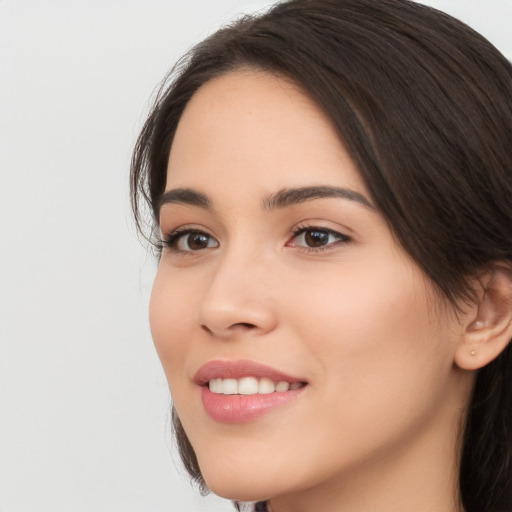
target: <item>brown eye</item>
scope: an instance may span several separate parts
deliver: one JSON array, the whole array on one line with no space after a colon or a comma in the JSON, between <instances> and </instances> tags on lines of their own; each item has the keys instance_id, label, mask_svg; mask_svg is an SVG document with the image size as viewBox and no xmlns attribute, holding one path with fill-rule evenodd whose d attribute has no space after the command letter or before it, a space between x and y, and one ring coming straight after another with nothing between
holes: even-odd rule
<instances>
[{"instance_id":1,"label":"brown eye","mask_svg":"<svg viewBox=\"0 0 512 512\"><path fill-rule=\"evenodd\" d=\"M218 242L212 237L205 232L188 230L186 231L176 232L171 234L165 241L165 245L171 249L180 252L195 252L210 248L218 247Z\"/></svg>"},{"instance_id":2,"label":"brown eye","mask_svg":"<svg viewBox=\"0 0 512 512\"><path fill-rule=\"evenodd\" d=\"M329 244L329 233L325 231L317 230L309 230L304 233L304 241L308 247L320 247Z\"/></svg>"},{"instance_id":3,"label":"brown eye","mask_svg":"<svg viewBox=\"0 0 512 512\"><path fill-rule=\"evenodd\" d=\"M202 233L192 233L183 238L186 240L185 244L189 249L194 251L204 249L208 247L209 239L210 237Z\"/></svg>"},{"instance_id":4,"label":"brown eye","mask_svg":"<svg viewBox=\"0 0 512 512\"><path fill-rule=\"evenodd\" d=\"M333 246L339 243L345 243L351 240L348 236L332 230L313 227L309 228L304 228L300 229L296 232L290 245L313 250L317 249L319 250Z\"/></svg>"}]
</instances>

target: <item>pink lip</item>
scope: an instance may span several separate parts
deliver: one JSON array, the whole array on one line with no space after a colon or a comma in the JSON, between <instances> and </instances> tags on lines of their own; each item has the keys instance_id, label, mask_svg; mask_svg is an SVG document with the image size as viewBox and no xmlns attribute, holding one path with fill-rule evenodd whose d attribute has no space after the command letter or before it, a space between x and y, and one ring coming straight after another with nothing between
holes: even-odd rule
<instances>
[{"instance_id":1,"label":"pink lip","mask_svg":"<svg viewBox=\"0 0 512 512\"><path fill-rule=\"evenodd\" d=\"M300 382L304 382L304 379L297 378L265 365L247 360L215 360L207 363L200 368L194 377L194 381L199 385L204 385L210 380L216 378L230 378L239 379L243 377L250 376L261 378L265 377L275 381Z\"/></svg>"},{"instance_id":2,"label":"pink lip","mask_svg":"<svg viewBox=\"0 0 512 512\"><path fill-rule=\"evenodd\" d=\"M280 371L261 364L246 360L228 361L219 360L210 362L202 366L196 374L194 380L201 388L201 397L203 405L207 413L213 420L224 423L243 423L252 421L271 411L288 404L304 391L305 387L285 392L276 392L268 394L244 395L226 395L214 393L210 391L207 384L210 379L219 378L232 378L237 379L247 376L259 378L267 377L275 382L281 381L294 382L305 382L304 380L286 374Z\"/></svg>"}]
</instances>

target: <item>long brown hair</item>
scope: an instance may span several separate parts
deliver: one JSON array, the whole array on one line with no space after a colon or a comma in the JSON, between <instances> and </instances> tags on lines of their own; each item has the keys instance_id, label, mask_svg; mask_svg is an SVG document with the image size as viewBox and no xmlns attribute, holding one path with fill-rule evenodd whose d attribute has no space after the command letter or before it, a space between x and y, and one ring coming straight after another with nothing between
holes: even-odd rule
<instances>
[{"instance_id":1,"label":"long brown hair","mask_svg":"<svg viewBox=\"0 0 512 512\"><path fill-rule=\"evenodd\" d=\"M263 15L248 16L219 31L195 47L167 78L139 138L133 155L131 179L133 208L140 227L142 202L146 202L153 214L152 225L158 228L157 203L165 188L167 162L174 134L186 104L201 85L221 74L246 66L284 75L299 84L328 114L361 173L369 192L403 248L411 255L441 293L453 306L472 299L471 277L494 261L512 260L512 66L491 43L464 24L436 10L407 0L293 0L278 4ZM512 507L512 350L509 346L496 360L479 371L464 430L460 472L460 491L466 512L510 511ZM174 411L173 422L182 459L191 476L204 487L195 454Z\"/></svg>"}]
</instances>

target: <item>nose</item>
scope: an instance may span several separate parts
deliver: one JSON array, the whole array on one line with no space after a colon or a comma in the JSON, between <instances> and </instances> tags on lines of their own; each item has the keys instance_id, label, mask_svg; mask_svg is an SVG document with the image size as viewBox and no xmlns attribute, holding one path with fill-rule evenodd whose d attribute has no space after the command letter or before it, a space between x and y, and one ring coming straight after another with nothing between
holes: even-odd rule
<instances>
[{"instance_id":1,"label":"nose","mask_svg":"<svg viewBox=\"0 0 512 512\"><path fill-rule=\"evenodd\" d=\"M278 316L272 291L271 265L255 258L230 256L220 259L211 275L211 279L199 307L199 323L201 328L213 336L220 339L230 339L238 336L249 335L253 336L266 334L274 330L277 325Z\"/></svg>"}]
</instances>

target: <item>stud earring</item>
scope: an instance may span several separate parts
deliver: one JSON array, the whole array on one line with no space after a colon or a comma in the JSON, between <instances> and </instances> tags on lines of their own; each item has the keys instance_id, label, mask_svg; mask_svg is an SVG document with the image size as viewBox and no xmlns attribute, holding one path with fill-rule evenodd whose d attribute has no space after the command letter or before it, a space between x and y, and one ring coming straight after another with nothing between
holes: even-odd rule
<instances>
[{"instance_id":1,"label":"stud earring","mask_svg":"<svg viewBox=\"0 0 512 512\"><path fill-rule=\"evenodd\" d=\"M477 320L474 325L475 327L475 329L482 329L484 327L484 323L481 321Z\"/></svg>"},{"instance_id":2,"label":"stud earring","mask_svg":"<svg viewBox=\"0 0 512 512\"><path fill-rule=\"evenodd\" d=\"M476 356L477 352L477 351L478 350L474 349L470 351L470 355L472 356Z\"/></svg>"}]
</instances>

